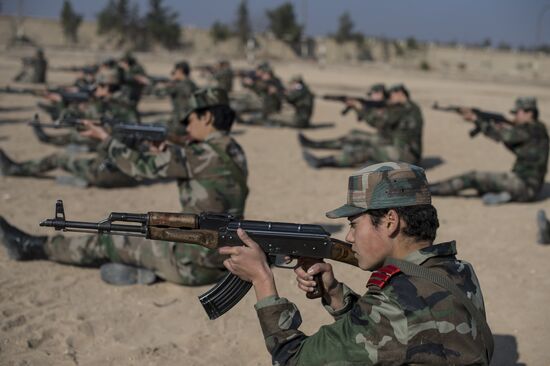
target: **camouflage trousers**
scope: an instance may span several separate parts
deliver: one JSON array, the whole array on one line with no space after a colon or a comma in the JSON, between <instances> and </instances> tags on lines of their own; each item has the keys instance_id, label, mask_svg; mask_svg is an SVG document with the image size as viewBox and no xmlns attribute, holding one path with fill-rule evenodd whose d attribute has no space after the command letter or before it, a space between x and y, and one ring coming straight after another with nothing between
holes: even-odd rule
<instances>
[{"instance_id":1,"label":"camouflage trousers","mask_svg":"<svg viewBox=\"0 0 550 366\"><path fill-rule=\"evenodd\" d=\"M97 140L86 137L81 136L79 132L75 130L69 133L61 134L48 134L41 128L35 126L34 131L38 138L41 142L57 146L77 145L85 148L85 151L96 151L99 144Z\"/></svg>"},{"instance_id":2,"label":"camouflage trousers","mask_svg":"<svg viewBox=\"0 0 550 366\"><path fill-rule=\"evenodd\" d=\"M256 112L262 110L263 104L262 99L258 96L252 93L241 92L237 93L233 92L230 98L230 105L233 110L237 113Z\"/></svg>"},{"instance_id":3,"label":"camouflage trousers","mask_svg":"<svg viewBox=\"0 0 550 366\"><path fill-rule=\"evenodd\" d=\"M87 185L109 188L114 187L123 187L134 186L138 184L136 180L123 173L115 166L107 160L100 157L90 158L77 158L71 154L63 153L55 153L40 159L29 160L21 163L11 172L11 175L20 176L39 176L44 173L58 168L70 173L77 179L82 181Z\"/></svg>"},{"instance_id":4,"label":"camouflage trousers","mask_svg":"<svg viewBox=\"0 0 550 366\"><path fill-rule=\"evenodd\" d=\"M121 263L152 270L159 277L167 281L187 286L197 286L215 283L227 273L223 265L223 258L217 252L192 244L174 243L148 240L140 237L134 237L99 235L93 235L77 237L67 237L58 235L49 238L45 246L45 250L50 260L62 263L84 266L98 266L104 263L111 262Z\"/></svg>"},{"instance_id":5,"label":"camouflage trousers","mask_svg":"<svg viewBox=\"0 0 550 366\"><path fill-rule=\"evenodd\" d=\"M333 139L329 139L320 141L316 141L317 148L330 149L343 149L347 146L357 145L372 144L382 144L382 139L376 134L371 133L363 130L353 129L347 134L343 136Z\"/></svg>"},{"instance_id":6,"label":"camouflage trousers","mask_svg":"<svg viewBox=\"0 0 550 366\"><path fill-rule=\"evenodd\" d=\"M477 191L478 195L483 195L486 193L493 193L508 192L514 201L530 201L535 199L540 190L527 183L514 173L505 173L483 172L472 171L467 173L453 177L443 181L434 183L430 185L430 189L434 195L458 195L463 191L469 189L473 189Z\"/></svg>"},{"instance_id":7,"label":"camouflage trousers","mask_svg":"<svg viewBox=\"0 0 550 366\"><path fill-rule=\"evenodd\" d=\"M309 127L310 121L308 116L303 116L296 113L290 110L283 110L283 111L275 113L270 114L266 116L259 112L251 115L248 119L243 120L243 124L258 125L273 127L305 128Z\"/></svg>"}]
</instances>

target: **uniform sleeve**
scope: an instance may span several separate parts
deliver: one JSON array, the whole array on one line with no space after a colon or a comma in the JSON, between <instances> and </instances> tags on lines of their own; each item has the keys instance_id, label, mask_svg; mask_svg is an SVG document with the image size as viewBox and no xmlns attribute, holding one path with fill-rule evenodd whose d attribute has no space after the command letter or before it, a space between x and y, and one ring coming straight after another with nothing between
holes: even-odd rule
<instances>
[{"instance_id":1,"label":"uniform sleeve","mask_svg":"<svg viewBox=\"0 0 550 366\"><path fill-rule=\"evenodd\" d=\"M363 296L342 318L331 324L323 326L315 334L308 336L298 330L301 323L301 317L296 305L283 298L271 298L262 304L257 304L256 308L268 350L272 355L272 361L274 365L303 365L346 364L375 365L381 360L389 364L402 364L405 359L407 344L407 321L402 308L395 302L390 300L385 294L379 292Z\"/></svg>"},{"instance_id":2,"label":"uniform sleeve","mask_svg":"<svg viewBox=\"0 0 550 366\"><path fill-rule=\"evenodd\" d=\"M346 285L342 283L342 287L344 302L344 306L339 309L334 309L323 300L322 301L323 305L327 311L335 320L339 320L341 318L352 309L359 299L361 297L357 294Z\"/></svg>"},{"instance_id":3,"label":"uniform sleeve","mask_svg":"<svg viewBox=\"0 0 550 366\"><path fill-rule=\"evenodd\" d=\"M189 172L186 163L186 154L184 148L173 145L169 145L164 152L157 154L146 152L141 152L130 148L116 139L112 139L107 146L108 157L121 171L130 176L137 179L180 178L189 178Z\"/></svg>"},{"instance_id":4,"label":"uniform sleeve","mask_svg":"<svg viewBox=\"0 0 550 366\"><path fill-rule=\"evenodd\" d=\"M479 119L474 122L481 130L486 136L496 141L501 142L508 146L512 146L529 141L531 137L528 131L523 129L503 125L484 120L479 120Z\"/></svg>"},{"instance_id":5,"label":"uniform sleeve","mask_svg":"<svg viewBox=\"0 0 550 366\"><path fill-rule=\"evenodd\" d=\"M379 130L385 127L389 122L390 117L390 113L385 109L364 109L357 111L358 117L362 120L366 121L369 125Z\"/></svg>"}]
</instances>

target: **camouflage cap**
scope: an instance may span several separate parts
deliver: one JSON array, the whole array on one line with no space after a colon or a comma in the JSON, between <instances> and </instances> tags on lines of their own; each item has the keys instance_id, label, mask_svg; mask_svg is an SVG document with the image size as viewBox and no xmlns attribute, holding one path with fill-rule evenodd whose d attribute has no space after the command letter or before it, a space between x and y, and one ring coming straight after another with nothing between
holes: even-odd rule
<instances>
[{"instance_id":1,"label":"camouflage cap","mask_svg":"<svg viewBox=\"0 0 550 366\"><path fill-rule=\"evenodd\" d=\"M516 99L514 108L509 112L514 113L516 113L519 109L526 110L537 110L537 101L535 97L520 97Z\"/></svg>"},{"instance_id":2,"label":"camouflage cap","mask_svg":"<svg viewBox=\"0 0 550 366\"><path fill-rule=\"evenodd\" d=\"M227 92L223 89L215 87L207 87L198 90L193 93L188 100L188 109L186 110L181 122L185 122L191 113L194 111L205 108L210 107L225 105L229 106L229 100Z\"/></svg>"},{"instance_id":3,"label":"camouflage cap","mask_svg":"<svg viewBox=\"0 0 550 366\"><path fill-rule=\"evenodd\" d=\"M388 93L399 91L404 91L402 92L408 93L408 91L404 84L402 83L392 84L388 89Z\"/></svg>"},{"instance_id":4,"label":"camouflage cap","mask_svg":"<svg viewBox=\"0 0 550 366\"><path fill-rule=\"evenodd\" d=\"M291 84L292 82L296 82L300 83L303 82L303 78L302 75L298 74L294 75L293 75L290 80Z\"/></svg>"},{"instance_id":5,"label":"camouflage cap","mask_svg":"<svg viewBox=\"0 0 550 366\"><path fill-rule=\"evenodd\" d=\"M386 162L368 166L356 172L349 177L347 204L326 213L327 218L337 218L348 217L363 213L369 210L376 209L431 204L431 198L426 177L423 169L411 164L399 162Z\"/></svg>"},{"instance_id":6,"label":"camouflage cap","mask_svg":"<svg viewBox=\"0 0 550 366\"><path fill-rule=\"evenodd\" d=\"M377 83L372 85L367 93L369 95L372 93L381 92L385 94L386 92L385 84L381 83Z\"/></svg>"}]
</instances>

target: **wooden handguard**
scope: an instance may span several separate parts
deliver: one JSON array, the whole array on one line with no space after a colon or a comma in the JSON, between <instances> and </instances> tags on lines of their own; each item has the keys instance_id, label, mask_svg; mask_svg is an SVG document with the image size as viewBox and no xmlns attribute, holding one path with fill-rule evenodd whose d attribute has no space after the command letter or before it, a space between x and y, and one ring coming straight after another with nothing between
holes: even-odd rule
<instances>
[{"instance_id":1,"label":"wooden handguard","mask_svg":"<svg viewBox=\"0 0 550 366\"><path fill-rule=\"evenodd\" d=\"M198 215L194 214L177 213L155 212L148 212L148 226L155 226L176 228L197 229L198 227Z\"/></svg>"},{"instance_id":2,"label":"wooden handguard","mask_svg":"<svg viewBox=\"0 0 550 366\"><path fill-rule=\"evenodd\" d=\"M183 243L196 244L210 249L214 249L218 248L218 236L215 231L207 230L188 230L176 228L171 228L149 227L148 232L148 238L154 240L162 240Z\"/></svg>"},{"instance_id":3,"label":"wooden handguard","mask_svg":"<svg viewBox=\"0 0 550 366\"><path fill-rule=\"evenodd\" d=\"M358 266L358 262L354 255L354 253L351 249L351 245L350 244L336 239L332 239L332 245L331 256L329 259L340 262L348 264L355 266Z\"/></svg>"}]
</instances>

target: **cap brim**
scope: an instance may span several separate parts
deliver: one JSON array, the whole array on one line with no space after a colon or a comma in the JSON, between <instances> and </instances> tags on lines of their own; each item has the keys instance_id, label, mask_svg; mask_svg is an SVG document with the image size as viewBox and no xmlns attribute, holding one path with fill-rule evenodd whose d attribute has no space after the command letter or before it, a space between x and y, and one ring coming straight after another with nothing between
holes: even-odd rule
<instances>
[{"instance_id":1,"label":"cap brim","mask_svg":"<svg viewBox=\"0 0 550 366\"><path fill-rule=\"evenodd\" d=\"M516 114L518 110L519 109L513 109L509 111L511 112L509 113L513 114Z\"/></svg>"},{"instance_id":2,"label":"cap brim","mask_svg":"<svg viewBox=\"0 0 550 366\"><path fill-rule=\"evenodd\" d=\"M333 210L326 213L327 217L332 219L348 217L354 216L363 213L367 211L367 209L359 207L346 204L334 210Z\"/></svg>"}]
</instances>

